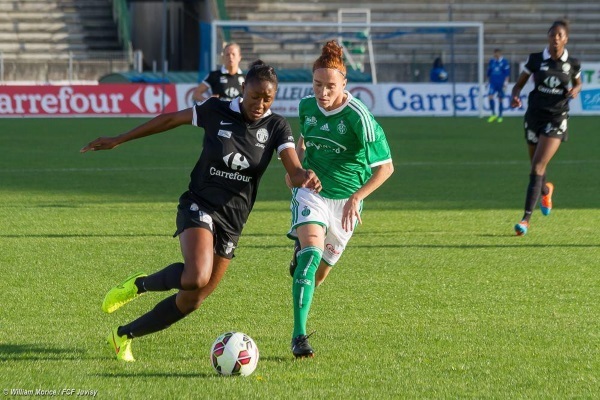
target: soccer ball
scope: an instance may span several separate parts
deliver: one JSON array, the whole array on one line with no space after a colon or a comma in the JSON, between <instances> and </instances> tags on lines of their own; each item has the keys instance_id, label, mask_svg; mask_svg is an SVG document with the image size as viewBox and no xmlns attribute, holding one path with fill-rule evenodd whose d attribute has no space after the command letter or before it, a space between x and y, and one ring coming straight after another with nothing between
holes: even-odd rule
<instances>
[{"instance_id":1,"label":"soccer ball","mask_svg":"<svg viewBox=\"0 0 600 400\"><path fill-rule=\"evenodd\" d=\"M259 357L259 351L253 339L241 332L228 332L222 334L216 339L211 348L210 356L212 365L216 372L222 375L238 375L247 376L253 373L256 368Z\"/></svg>"}]
</instances>

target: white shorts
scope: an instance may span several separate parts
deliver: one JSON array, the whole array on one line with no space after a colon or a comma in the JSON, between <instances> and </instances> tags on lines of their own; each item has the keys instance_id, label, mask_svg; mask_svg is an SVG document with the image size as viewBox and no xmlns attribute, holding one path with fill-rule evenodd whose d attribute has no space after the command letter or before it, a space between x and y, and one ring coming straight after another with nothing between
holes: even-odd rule
<instances>
[{"instance_id":1,"label":"white shorts","mask_svg":"<svg viewBox=\"0 0 600 400\"><path fill-rule=\"evenodd\" d=\"M292 198L290 207L292 214L292 220L291 227L287 235L292 239L297 239L297 228L302 225L307 224L318 224L324 227L325 233L323 260L331 266L335 265L341 256L355 229L358 221L354 221L354 229L350 231L345 231L342 227L343 208L348 199L329 199L325 198L311 190L302 188L294 188L292 191Z\"/></svg>"}]
</instances>

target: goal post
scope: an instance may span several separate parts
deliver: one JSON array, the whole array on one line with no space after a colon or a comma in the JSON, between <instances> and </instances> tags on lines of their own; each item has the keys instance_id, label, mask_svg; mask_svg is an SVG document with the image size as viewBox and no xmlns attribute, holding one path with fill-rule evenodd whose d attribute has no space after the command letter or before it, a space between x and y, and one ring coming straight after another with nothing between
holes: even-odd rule
<instances>
[{"instance_id":1,"label":"goal post","mask_svg":"<svg viewBox=\"0 0 600 400\"><path fill-rule=\"evenodd\" d=\"M483 113L484 77L484 24L480 22L370 22L368 18L362 22L346 22L338 15L338 22L263 21L255 20L215 20L211 22L210 58L211 70L215 70L219 65L222 46L226 38L240 44L243 60L248 63L259 58L275 67L280 75L290 71L304 77L301 72L309 72L324 43L329 40L341 41L349 70L349 82L367 82L376 84L385 82L414 83L430 82L429 75L434 60L438 57L442 59L449 74L448 84L473 83L479 86L480 117Z\"/></svg>"}]
</instances>

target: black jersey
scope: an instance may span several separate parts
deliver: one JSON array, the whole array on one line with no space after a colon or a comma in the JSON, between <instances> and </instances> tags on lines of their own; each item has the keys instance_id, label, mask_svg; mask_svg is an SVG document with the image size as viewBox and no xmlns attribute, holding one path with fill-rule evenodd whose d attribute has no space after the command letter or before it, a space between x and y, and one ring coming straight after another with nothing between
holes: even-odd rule
<instances>
[{"instance_id":1,"label":"black jersey","mask_svg":"<svg viewBox=\"0 0 600 400\"><path fill-rule=\"evenodd\" d=\"M534 111L549 115L558 115L566 113L570 110L568 103L569 99L566 95L573 79L579 77L581 66L578 60L569 56L566 49L559 60L553 60L547 48L542 52L530 54L525 66L525 72L533 75L535 87L529 94L528 105L528 111Z\"/></svg>"},{"instance_id":2,"label":"black jersey","mask_svg":"<svg viewBox=\"0 0 600 400\"><path fill-rule=\"evenodd\" d=\"M218 95L220 100L224 100L229 101L239 96L242 92L242 85L245 81L245 78L240 69L236 74L231 75L224 66L219 70L213 71L208 74L202 82L208 86L209 86L213 95Z\"/></svg>"},{"instance_id":3,"label":"black jersey","mask_svg":"<svg viewBox=\"0 0 600 400\"><path fill-rule=\"evenodd\" d=\"M210 98L204 102L194 106L193 124L205 129L202 153L191 174L189 189L197 198L200 204L227 232L240 233L254 204L260 179L268 166L275 151L279 154L284 148L295 148L294 139L290 125L282 116L273 113L269 110L261 119L252 123L246 123L240 111L240 97L228 103L214 98Z\"/></svg>"}]
</instances>

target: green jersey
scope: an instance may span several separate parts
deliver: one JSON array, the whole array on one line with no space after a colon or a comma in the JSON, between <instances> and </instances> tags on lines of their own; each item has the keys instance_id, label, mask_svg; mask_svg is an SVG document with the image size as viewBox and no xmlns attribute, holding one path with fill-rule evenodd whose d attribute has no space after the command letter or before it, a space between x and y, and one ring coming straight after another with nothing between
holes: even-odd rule
<instances>
[{"instance_id":1,"label":"green jersey","mask_svg":"<svg viewBox=\"0 0 600 400\"><path fill-rule=\"evenodd\" d=\"M332 111L328 111L318 106L315 96L308 96L302 99L299 106L300 127L306 149L304 154L303 167L314 170L322 184L322 189L320 193L323 197L333 199L344 199L349 197L366 183L372 174L371 168L391 161L390 150L383 130L363 103L346 91L347 99L342 106Z\"/></svg>"}]
</instances>

